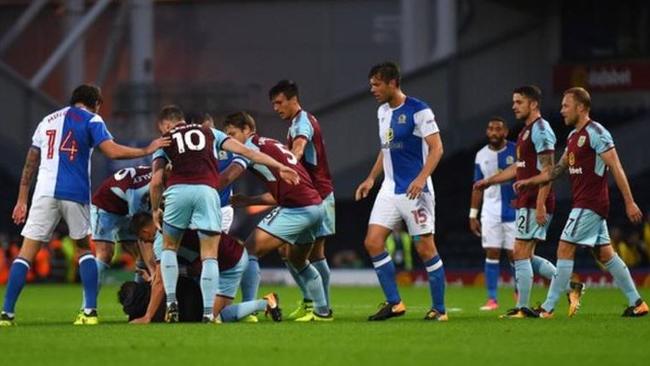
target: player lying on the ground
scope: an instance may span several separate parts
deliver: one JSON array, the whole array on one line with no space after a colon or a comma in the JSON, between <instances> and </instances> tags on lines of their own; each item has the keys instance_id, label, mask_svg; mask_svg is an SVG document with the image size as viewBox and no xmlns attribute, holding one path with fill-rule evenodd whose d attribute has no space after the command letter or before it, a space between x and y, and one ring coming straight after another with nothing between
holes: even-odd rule
<instances>
[{"instance_id":1,"label":"player lying on the ground","mask_svg":"<svg viewBox=\"0 0 650 366\"><path fill-rule=\"evenodd\" d=\"M248 256L241 242L227 234L222 234L218 251L219 259L219 282L214 302L213 313L218 321L229 322L237 321L259 311L264 311L275 321L281 321L282 317L278 297L275 293L269 293L261 299L232 304L241 280L242 275L248 263ZM150 280L150 295L145 295L146 287L130 285L123 286L124 294L119 296L126 302L125 309L135 308L128 312L132 324L143 324L161 319L161 308L165 308L164 293L159 261L163 246L162 235L158 232L150 214L140 213L134 217L132 226L141 241L154 245L148 246L156 260L156 265ZM201 272L200 247L198 233L192 229L184 233L177 253L179 266L179 275L190 280L179 281L176 290L179 321L202 321L203 308L195 305L200 302L201 294L197 280ZM146 296L148 304L144 312L138 312L139 305Z\"/></svg>"}]
</instances>

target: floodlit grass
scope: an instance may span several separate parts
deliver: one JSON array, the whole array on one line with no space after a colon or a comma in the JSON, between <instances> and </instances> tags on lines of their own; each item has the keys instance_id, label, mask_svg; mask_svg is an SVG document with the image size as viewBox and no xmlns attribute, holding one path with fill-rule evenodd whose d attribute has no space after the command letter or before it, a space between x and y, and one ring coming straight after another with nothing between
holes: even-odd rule
<instances>
[{"instance_id":1,"label":"floodlit grass","mask_svg":"<svg viewBox=\"0 0 650 366\"><path fill-rule=\"evenodd\" d=\"M566 318L566 302L562 300L554 319L501 320L496 317L513 304L512 289L501 290L502 307L498 313L485 313L477 310L484 300L484 289L449 287L447 294L447 305L450 311L449 323L426 322L422 320L430 301L427 288L413 287L400 289L408 310L405 316L383 322L366 322L367 316L374 312L382 298L380 288L332 288L335 319L333 323L298 324L287 321L278 324L262 318L259 324L157 324L146 326L128 325L116 298L117 287L105 286L100 296L100 326L74 327L72 323L80 300L80 286L27 285L17 306L18 326L13 328L0 328L0 364L8 366L54 364L114 365L173 364L185 366L196 365L370 365L538 365L645 365L649 358L650 317L635 319L620 318L625 302L623 295L616 289L588 289L581 310L575 319ZM274 290L279 293L286 315L290 312L298 299L298 289L282 287ZM542 300L546 289L536 288L533 299ZM650 300L650 291L644 290L643 295Z\"/></svg>"}]
</instances>

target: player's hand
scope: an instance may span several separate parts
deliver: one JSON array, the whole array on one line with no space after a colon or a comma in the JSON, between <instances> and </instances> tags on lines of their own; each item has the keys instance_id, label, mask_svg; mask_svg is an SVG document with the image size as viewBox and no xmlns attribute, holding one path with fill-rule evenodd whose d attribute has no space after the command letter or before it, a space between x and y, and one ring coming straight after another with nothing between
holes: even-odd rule
<instances>
[{"instance_id":1,"label":"player's hand","mask_svg":"<svg viewBox=\"0 0 650 366\"><path fill-rule=\"evenodd\" d=\"M152 215L153 221L156 227L159 231L162 231L162 223L163 213L162 209L158 208L157 210L152 210Z\"/></svg>"},{"instance_id":2,"label":"player's hand","mask_svg":"<svg viewBox=\"0 0 650 366\"><path fill-rule=\"evenodd\" d=\"M13 222L17 225L19 225L25 222L26 217L27 213L27 203L25 202L19 202L21 201L17 202L13 210L12 216Z\"/></svg>"},{"instance_id":3,"label":"player's hand","mask_svg":"<svg viewBox=\"0 0 650 366\"><path fill-rule=\"evenodd\" d=\"M526 179L517 181L513 184L513 188L516 194L523 190L531 186L531 183L529 179Z\"/></svg>"},{"instance_id":4,"label":"player's hand","mask_svg":"<svg viewBox=\"0 0 650 366\"><path fill-rule=\"evenodd\" d=\"M536 208L536 221L539 226L543 226L546 225L547 221L547 213L545 205L542 205Z\"/></svg>"},{"instance_id":5,"label":"player's hand","mask_svg":"<svg viewBox=\"0 0 650 366\"><path fill-rule=\"evenodd\" d=\"M419 197L426 184L426 178L422 178L416 177L410 184L407 189L406 193L408 198L411 199L415 199Z\"/></svg>"},{"instance_id":6,"label":"player's hand","mask_svg":"<svg viewBox=\"0 0 650 366\"><path fill-rule=\"evenodd\" d=\"M249 201L250 201L249 197L241 194L232 194L230 198L230 204L234 207L245 207L249 205Z\"/></svg>"},{"instance_id":7,"label":"player's hand","mask_svg":"<svg viewBox=\"0 0 650 366\"><path fill-rule=\"evenodd\" d=\"M469 220L469 224L471 232L476 236L480 238L481 236L481 225L480 221L476 218L470 218Z\"/></svg>"},{"instance_id":8,"label":"player's hand","mask_svg":"<svg viewBox=\"0 0 650 366\"><path fill-rule=\"evenodd\" d=\"M150 283L152 279L152 277L147 269L139 268L138 267L135 271L136 273L140 275L145 282Z\"/></svg>"},{"instance_id":9,"label":"player's hand","mask_svg":"<svg viewBox=\"0 0 650 366\"><path fill-rule=\"evenodd\" d=\"M474 183L473 188L475 190L483 190L491 186L487 179L482 179Z\"/></svg>"},{"instance_id":10,"label":"player's hand","mask_svg":"<svg viewBox=\"0 0 650 366\"><path fill-rule=\"evenodd\" d=\"M130 324L149 324L151 321L151 319L145 316L138 318L133 320L128 323Z\"/></svg>"},{"instance_id":11,"label":"player's hand","mask_svg":"<svg viewBox=\"0 0 650 366\"><path fill-rule=\"evenodd\" d=\"M641 211L635 202L631 202L630 204L626 204L626 213L628 218L631 222L635 224L639 224L642 220L643 216Z\"/></svg>"},{"instance_id":12,"label":"player's hand","mask_svg":"<svg viewBox=\"0 0 650 366\"><path fill-rule=\"evenodd\" d=\"M160 148L166 147L170 145L171 143L171 138L169 137L161 137L152 141L146 149L147 154L151 154L153 153Z\"/></svg>"},{"instance_id":13,"label":"player's hand","mask_svg":"<svg viewBox=\"0 0 650 366\"><path fill-rule=\"evenodd\" d=\"M300 178L297 172L291 168L290 168L286 166L282 166L279 170L280 177L287 183L292 185L296 185L300 183Z\"/></svg>"},{"instance_id":14,"label":"player's hand","mask_svg":"<svg viewBox=\"0 0 650 366\"><path fill-rule=\"evenodd\" d=\"M355 192L355 201L358 201L362 199L367 197L370 191L374 185L374 180L369 178L368 178L362 182L358 187Z\"/></svg>"}]
</instances>

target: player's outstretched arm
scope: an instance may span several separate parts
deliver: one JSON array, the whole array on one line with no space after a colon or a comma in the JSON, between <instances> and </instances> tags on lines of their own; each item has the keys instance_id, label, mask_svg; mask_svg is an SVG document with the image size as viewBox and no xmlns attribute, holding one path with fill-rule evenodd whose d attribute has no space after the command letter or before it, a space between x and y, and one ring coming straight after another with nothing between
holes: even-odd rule
<instances>
[{"instance_id":1,"label":"player's outstretched arm","mask_svg":"<svg viewBox=\"0 0 650 366\"><path fill-rule=\"evenodd\" d=\"M166 161L162 158L158 158L153 161L152 166L152 176L149 188L152 211L152 215L154 223L159 230L162 230L162 224L161 220L162 216L162 211L160 208L161 199L164 188L164 177L166 166Z\"/></svg>"},{"instance_id":2,"label":"player's outstretched arm","mask_svg":"<svg viewBox=\"0 0 650 366\"><path fill-rule=\"evenodd\" d=\"M260 195L252 196L248 196L237 194L232 195L230 199L230 203L235 207L243 207L255 205L275 206L278 204L274 197L270 193L266 192L266 193Z\"/></svg>"},{"instance_id":3,"label":"player's outstretched arm","mask_svg":"<svg viewBox=\"0 0 650 366\"><path fill-rule=\"evenodd\" d=\"M435 170L442 157L444 151L440 133L435 133L425 137L424 139L428 146L428 152L426 160L418 176L410 183L406 193L410 199L414 199L418 197L424 188L428 179Z\"/></svg>"},{"instance_id":4,"label":"player's outstretched arm","mask_svg":"<svg viewBox=\"0 0 650 366\"><path fill-rule=\"evenodd\" d=\"M156 267L151 281L151 293L149 302L146 311L145 315L140 318L135 319L130 322L132 324L147 324L151 322L157 311L160 305L162 305L165 294L161 276L160 265L156 263Z\"/></svg>"},{"instance_id":5,"label":"player's outstretched arm","mask_svg":"<svg viewBox=\"0 0 650 366\"><path fill-rule=\"evenodd\" d=\"M219 181L218 190L221 190L226 187L233 183L237 179L238 179L245 170L243 166L237 163L231 163L224 171L219 174Z\"/></svg>"},{"instance_id":6,"label":"player's outstretched arm","mask_svg":"<svg viewBox=\"0 0 650 366\"><path fill-rule=\"evenodd\" d=\"M32 184L34 174L38 168L40 160L40 149L34 147L30 147L27 154L21 177L19 189L18 198L12 214L12 218L15 224L21 224L25 222L27 211L27 206L29 191Z\"/></svg>"},{"instance_id":7,"label":"player's outstretched arm","mask_svg":"<svg viewBox=\"0 0 650 366\"><path fill-rule=\"evenodd\" d=\"M129 159L138 158L149 155L153 153L160 148L168 146L171 142L170 137L161 137L152 141L147 147L141 148L136 148L118 144L111 139L105 141L99 144L99 148L105 156L111 159Z\"/></svg>"},{"instance_id":8,"label":"player's outstretched arm","mask_svg":"<svg viewBox=\"0 0 650 366\"><path fill-rule=\"evenodd\" d=\"M358 201L366 197L374 185L376 179L383 171L383 153L380 149L377 158L368 176L358 187L355 192L355 200Z\"/></svg>"},{"instance_id":9,"label":"player's outstretched arm","mask_svg":"<svg viewBox=\"0 0 650 366\"><path fill-rule=\"evenodd\" d=\"M511 164L510 166L498 173L490 177L478 181L474 183L473 189L478 190L482 190L496 184L500 184L506 182L515 178L516 176L516 168L517 170L516 164Z\"/></svg>"},{"instance_id":10,"label":"player's outstretched arm","mask_svg":"<svg viewBox=\"0 0 650 366\"><path fill-rule=\"evenodd\" d=\"M643 217L641 212L633 197L629 183L615 148L612 148L607 151L600 154L601 157L610 170L619 190L623 197L628 218L631 222L636 224L640 223Z\"/></svg>"},{"instance_id":11,"label":"player's outstretched arm","mask_svg":"<svg viewBox=\"0 0 650 366\"><path fill-rule=\"evenodd\" d=\"M280 177L288 183L294 185L299 183L300 181L298 174L295 170L282 164L266 154L261 152L250 149L233 138L223 141L222 148L233 153L238 154L256 163L261 164L279 171Z\"/></svg>"},{"instance_id":12,"label":"player's outstretched arm","mask_svg":"<svg viewBox=\"0 0 650 366\"><path fill-rule=\"evenodd\" d=\"M304 154L304 150L308 142L306 137L302 135L300 135L295 138L293 142L291 151L297 160L300 161L302 158Z\"/></svg>"},{"instance_id":13,"label":"player's outstretched arm","mask_svg":"<svg viewBox=\"0 0 650 366\"><path fill-rule=\"evenodd\" d=\"M550 171L545 171L539 174L528 179L522 180L515 182L514 187L515 191L518 192L523 189L530 187L536 186L547 183L556 179L561 176L567 171L568 167L567 157L565 152L562 156L558 164L554 165Z\"/></svg>"}]
</instances>

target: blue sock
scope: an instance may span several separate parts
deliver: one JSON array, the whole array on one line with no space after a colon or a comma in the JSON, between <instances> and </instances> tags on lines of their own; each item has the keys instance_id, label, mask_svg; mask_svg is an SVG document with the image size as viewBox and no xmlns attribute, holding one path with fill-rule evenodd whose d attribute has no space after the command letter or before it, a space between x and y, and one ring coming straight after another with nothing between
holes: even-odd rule
<instances>
[{"instance_id":1,"label":"blue sock","mask_svg":"<svg viewBox=\"0 0 650 366\"><path fill-rule=\"evenodd\" d=\"M445 274L442 260L440 258L438 254L424 263L428 275L430 291L432 302L432 308L443 314L446 313L444 302L445 286Z\"/></svg>"},{"instance_id":2,"label":"blue sock","mask_svg":"<svg viewBox=\"0 0 650 366\"><path fill-rule=\"evenodd\" d=\"M499 259L490 259L486 258L484 267L485 275L486 286L488 295L488 298L497 301L497 289L500 270Z\"/></svg>"},{"instance_id":3,"label":"blue sock","mask_svg":"<svg viewBox=\"0 0 650 366\"><path fill-rule=\"evenodd\" d=\"M331 308L331 304L329 295L330 277L330 269L328 264L326 258L312 262L312 265L316 268L320 275L322 280L325 293L326 300L329 308Z\"/></svg>"},{"instance_id":4,"label":"blue sock","mask_svg":"<svg viewBox=\"0 0 650 366\"><path fill-rule=\"evenodd\" d=\"M304 268L298 271L298 275L305 284L307 291L314 303L314 312L320 315L329 315L330 310L325 299L325 294L322 281L318 272L311 264L307 264Z\"/></svg>"},{"instance_id":5,"label":"blue sock","mask_svg":"<svg viewBox=\"0 0 650 366\"><path fill-rule=\"evenodd\" d=\"M387 302L394 304L398 304L401 300L397 287L395 276L396 272L395 266L391 258L387 252L384 252L372 258L371 259L380 284L385 295Z\"/></svg>"},{"instance_id":6,"label":"blue sock","mask_svg":"<svg viewBox=\"0 0 650 366\"><path fill-rule=\"evenodd\" d=\"M84 310L97 309L98 282L99 284L98 275L98 267L94 255L91 253L86 253L79 258L79 273L83 287L84 298L85 302L84 306Z\"/></svg>"},{"instance_id":7,"label":"blue sock","mask_svg":"<svg viewBox=\"0 0 650 366\"><path fill-rule=\"evenodd\" d=\"M241 283L240 287L242 292L242 302L252 301L256 299L258 291L260 279L260 268L258 260L256 256L248 254L249 261L247 266L242 275Z\"/></svg>"},{"instance_id":8,"label":"blue sock","mask_svg":"<svg viewBox=\"0 0 650 366\"><path fill-rule=\"evenodd\" d=\"M559 299L560 295L565 293L570 281L574 265L574 260L557 259L557 268L556 273L551 282L545 302L542 304L542 308L547 311L552 311Z\"/></svg>"},{"instance_id":9,"label":"blue sock","mask_svg":"<svg viewBox=\"0 0 650 366\"><path fill-rule=\"evenodd\" d=\"M541 276L549 280L552 280L556 273L556 269L554 265L549 261L542 257L534 255L531 260L531 264L533 269L533 273L539 274Z\"/></svg>"},{"instance_id":10,"label":"blue sock","mask_svg":"<svg viewBox=\"0 0 650 366\"><path fill-rule=\"evenodd\" d=\"M168 307L172 303L177 302L175 291L177 286L179 272L176 251L166 249L162 251L161 256L160 266L163 283L166 295L166 303Z\"/></svg>"},{"instance_id":11,"label":"blue sock","mask_svg":"<svg viewBox=\"0 0 650 366\"><path fill-rule=\"evenodd\" d=\"M106 269L110 268L110 266L104 262L96 258L95 259L97 267L97 275L98 281L97 292L99 293L101 286L103 282L103 273ZM82 296L81 309L84 309L85 305L86 298L85 291L82 291Z\"/></svg>"},{"instance_id":12,"label":"blue sock","mask_svg":"<svg viewBox=\"0 0 650 366\"><path fill-rule=\"evenodd\" d=\"M218 262L216 258L207 258L202 261L202 269L200 279L200 286L203 299L203 315L212 318L214 301L219 287L219 273Z\"/></svg>"},{"instance_id":13,"label":"blue sock","mask_svg":"<svg viewBox=\"0 0 650 366\"><path fill-rule=\"evenodd\" d=\"M297 270L287 261L284 262L284 263L289 272L292 276L292 277L300 289L303 297L303 301L306 302L311 302L312 300L308 290L306 287L306 285L299 275Z\"/></svg>"},{"instance_id":14,"label":"blue sock","mask_svg":"<svg viewBox=\"0 0 650 366\"><path fill-rule=\"evenodd\" d=\"M235 322L243 318L256 312L260 312L265 310L267 304L266 300L254 300L230 305L221 310L220 317L223 322Z\"/></svg>"},{"instance_id":15,"label":"blue sock","mask_svg":"<svg viewBox=\"0 0 650 366\"><path fill-rule=\"evenodd\" d=\"M516 308L529 307L530 298L533 282L533 271L530 259L525 259L523 260L516 260L515 265L516 277L518 293L518 298Z\"/></svg>"},{"instance_id":16,"label":"blue sock","mask_svg":"<svg viewBox=\"0 0 650 366\"><path fill-rule=\"evenodd\" d=\"M604 265L613 277L615 283L628 299L628 306L634 306L637 301L641 298L637 290L633 280L627 267L618 255L615 254L613 258Z\"/></svg>"},{"instance_id":17,"label":"blue sock","mask_svg":"<svg viewBox=\"0 0 650 366\"><path fill-rule=\"evenodd\" d=\"M15 305L22 289L25 285L27 274L30 268L30 262L20 257L16 257L11 267L4 300L3 311L13 317L15 310Z\"/></svg>"},{"instance_id":18,"label":"blue sock","mask_svg":"<svg viewBox=\"0 0 650 366\"><path fill-rule=\"evenodd\" d=\"M145 282L143 277L140 272L141 271L146 271L148 270L146 265L144 261L142 260L137 260L135 265L136 269L134 276L134 281L137 283L143 283Z\"/></svg>"}]
</instances>

